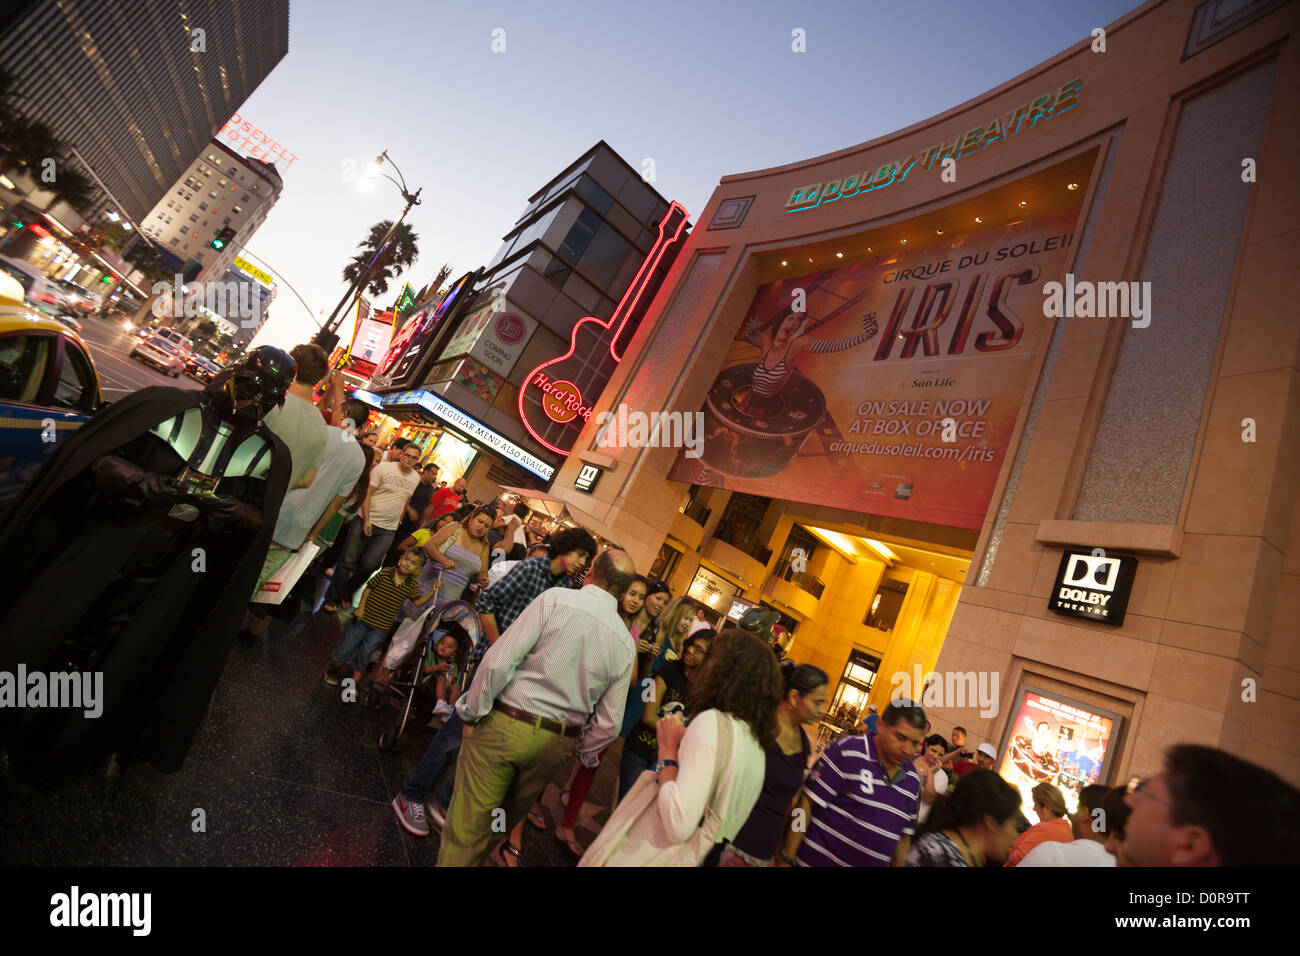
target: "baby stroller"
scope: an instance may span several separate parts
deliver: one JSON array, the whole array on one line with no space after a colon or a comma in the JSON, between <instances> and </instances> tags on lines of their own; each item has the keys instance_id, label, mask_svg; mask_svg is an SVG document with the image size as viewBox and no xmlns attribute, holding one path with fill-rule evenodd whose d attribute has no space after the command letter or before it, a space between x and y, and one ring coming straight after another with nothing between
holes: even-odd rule
<instances>
[{"instance_id":1,"label":"baby stroller","mask_svg":"<svg viewBox=\"0 0 1300 956\"><path fill-rule=\"evenodd\" d=\"M400 747L404 732L418 720L429 717L436 703L434 691L439 674L424 674L423 667L426 657L449 631L459 637L458 630L468 636L468 640L459 639L456 655L458 682L465 688L464 669L471 646L484 638L477 616L469 602L454 599L436 607L427 618L416 646L399 669L395 670L386 686L371 686L363 695L363 705L380 711L391 701L396 701L398 713L393 723L380 734L378 748L388 752L396 752Z\"/></svg>"}]
</instances>

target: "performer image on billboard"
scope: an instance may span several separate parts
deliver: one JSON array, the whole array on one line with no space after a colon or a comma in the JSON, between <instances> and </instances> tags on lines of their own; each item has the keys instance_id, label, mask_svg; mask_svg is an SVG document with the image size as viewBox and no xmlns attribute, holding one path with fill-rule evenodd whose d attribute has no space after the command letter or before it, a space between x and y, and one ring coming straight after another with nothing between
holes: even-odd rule
<instances>
[{"instance_id":1,"label":"performer image on billboard","mask_svg":"<svg viewBox=\"0 0 1300 956\"><path fill-rule=\"evenodd\" d=\"M762 353L761 361L754 367L752 385L741 389L736 396L736 406L745 413L761 417L780 410L782 406L780 394L796 372L795 360L804 351L820 354L844 351L865 343L879 333L874 313L867 314L862 320L863 330L860 334L835 340L810 338L808 326L809 317L806 312L787 312L764 323L757 318L748 322L742 331L742 338L759 348Z\"/></svg>"}]
</instances>

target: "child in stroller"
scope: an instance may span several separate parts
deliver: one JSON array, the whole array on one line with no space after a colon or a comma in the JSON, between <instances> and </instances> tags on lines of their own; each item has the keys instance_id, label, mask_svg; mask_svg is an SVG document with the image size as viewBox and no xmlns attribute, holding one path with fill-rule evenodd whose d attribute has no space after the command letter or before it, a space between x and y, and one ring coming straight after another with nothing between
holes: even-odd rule
<instances>
[{"instance_id":1,"label":"child in stroller","mask_svg":"<svg viewBox=\"0 0 1300 956\"><path fill-rule=\"evenodd\" d=\"M417 719L450 715L450 709L462 689L467 660L476 636L481 635L476 616L468 603L453 601L438 607L424 624L420 645L392 674L391 681L371 684L363 699L364 705L381 710L389 700L396 700L400 713L394 724L381 734L379 747L384 750L397 750L406 729Z\"/></svg>"},{"instance_id":2,"label":"child in stroller","mask_svg":"<svg viewBox=\"0 0 1300 956\"><path fill-rule=\"evenodd\" d=\"M461 691L460 682L461 671L459 662L462 658L460 651L470 645L469 636L461 626L452 620L441 626L436 642L431 641L422 666L422 673L434 679L434 721L440 723L451 715L453 707Z\"/></svg>"}]
</instances>

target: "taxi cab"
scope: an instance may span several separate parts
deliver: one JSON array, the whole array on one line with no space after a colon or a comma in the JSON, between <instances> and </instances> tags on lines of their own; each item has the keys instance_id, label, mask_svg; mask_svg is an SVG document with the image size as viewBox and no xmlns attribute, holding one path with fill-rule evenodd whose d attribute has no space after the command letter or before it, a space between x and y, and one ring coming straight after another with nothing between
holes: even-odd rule
<instances>
[{"instance_id":1,"label":"taxi cab","mask_svg":"<svg viewBox=\"0 0 1300 956\"><path fill-rule=\"evenodd\" d=\"M38 315L24 305L22 285L7 275L0 275L0 510L10 503L61 439L67 438L104 404L97 371L87 348L76 334L55 319Z\"/></svg>"}]
</instances>

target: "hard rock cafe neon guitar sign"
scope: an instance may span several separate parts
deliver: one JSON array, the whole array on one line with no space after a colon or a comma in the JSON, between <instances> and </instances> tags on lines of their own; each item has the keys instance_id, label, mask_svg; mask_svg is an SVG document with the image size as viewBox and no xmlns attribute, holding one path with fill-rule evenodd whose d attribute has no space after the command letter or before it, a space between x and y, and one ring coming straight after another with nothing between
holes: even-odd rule
<instances>
[{"instance_id":1,"label":"hard rock cafe neon guitar sign","mask_svg":"<svg viewBox=\"0 0 1300 956\"><path fill-rule=\"evenodd\" d=\"M570 452L547 440L539 433L544 429L554 430L554 423L565 425L580 417L585 422L591 416L591 406L584 403L584 393L594 401L614 368L621 361L627 344L625 332L628 321L649 288L656 270L670 246L681 238L690 216L680 203L673 202L659 226L658 238L608 321L590 315L581 319L572 328L568 352L538 366L529 373L519 393L519 413L525 428L538 443L563 456Z\"/></svg>"}]
</instances>

